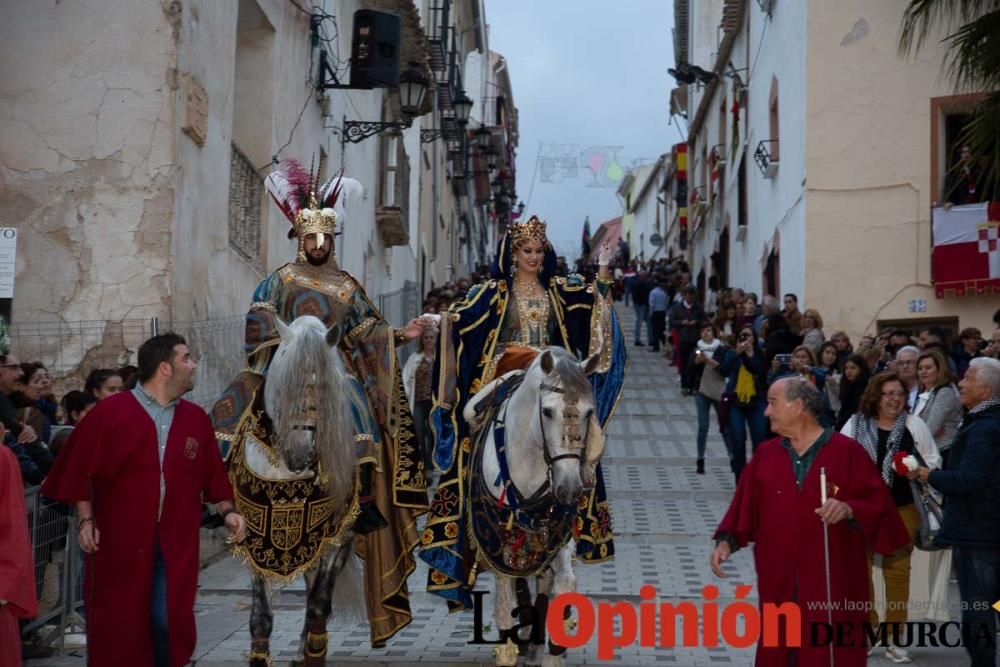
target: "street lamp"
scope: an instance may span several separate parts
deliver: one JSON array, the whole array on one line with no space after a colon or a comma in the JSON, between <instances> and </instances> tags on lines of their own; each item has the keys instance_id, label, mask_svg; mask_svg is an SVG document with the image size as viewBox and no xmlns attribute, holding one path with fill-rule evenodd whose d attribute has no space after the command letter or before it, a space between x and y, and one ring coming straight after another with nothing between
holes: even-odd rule
<instances>
[{"instance_id":1,"label":"street lamp","mask_svg":"<svg viewBox=\"0 0 1000 667\"><path fill-rule=\"evenodd\" d=\"M487 129L485 125L481 125L475 132L475 137L478 147L483 150L487 149L491 145L492 135L489 129Z\"/></svg>"},{"instance_id":2,"label":"street lamp","mask_svg":"<svg viewBox=\"0 0 1000 667\"><path fill-rule=\"evenodd\" d=\"M398 87L402 112L406 118L404 122L381 121L348 121L345 115L341 129L341 140L342 148L347 142L354 143L359 143L370 137L388 130L403 130L410 126L414 117L420 115L420 108L429 85L428 80L414 62L410 63L410 67L400 75ZM424 140L424 135L422 131L420 139Z\"/></svg>"},{"instance_id":3,"label":"street lamp","mask_svg":"<svg viewBox=\"0 0 1000 667\"><path fill-rule=\"evenodd\" d=\"M464 91L459 91L458 96L453 100L452 105L455 111L455 119L458 125L463 126L467 125L473 104L473 101L466 95Z\"/></svg>"},{"instance_id":4,"label":"street lamp","mask_svg":"<svg viewBox=\"0 0 1000 667\"><path fill-rule=\"evenodd\" d=\"M413 117L419 115L423 100L429 85L427 79L415 63L410 63L410 67L399 76L399 90L402 112L408 116Z\"/></svg>"},{"instance_id":5,"label":"street lamp","mask_svg":"<svg viewBox=\"0 0 1000 667\"><path fill-rule=\"evenodd\" d=\"M486 156L487 165L489 170L493 171L497 169L497 165L498 157L496 150L491 146L489 146L483 151Z\"/></svg>"}]
</instances>

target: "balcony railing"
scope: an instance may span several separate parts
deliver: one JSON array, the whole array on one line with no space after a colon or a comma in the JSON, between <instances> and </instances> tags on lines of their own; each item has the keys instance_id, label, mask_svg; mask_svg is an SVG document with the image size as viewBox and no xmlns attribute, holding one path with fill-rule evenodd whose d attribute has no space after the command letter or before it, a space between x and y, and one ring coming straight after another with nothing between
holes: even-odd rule
<instances>
[{"instance_id":1,"label":"balcony railing","mask_svg":"<svg viewBox=\"0 0 1000 667\"><path fill-rule=\"evenodd\" d=\"M427 29L427 39L429 48L430 62L431 69L438 73L446 70L449 28L450 0L432 0L429 10Z\"/></svg>"},{"instance_id":2,"label":"balcony railing","mask_svg":"<svg viewBox=\"0 0 1000 667\"><path fill-rule=\"evenodd\" d=\"M779 164L779 161L772 156L777 155L778 139L765 139L759 143L754 153L754 159L765 179L772 179L776 176Z\"/></svg>"}]
</instances>

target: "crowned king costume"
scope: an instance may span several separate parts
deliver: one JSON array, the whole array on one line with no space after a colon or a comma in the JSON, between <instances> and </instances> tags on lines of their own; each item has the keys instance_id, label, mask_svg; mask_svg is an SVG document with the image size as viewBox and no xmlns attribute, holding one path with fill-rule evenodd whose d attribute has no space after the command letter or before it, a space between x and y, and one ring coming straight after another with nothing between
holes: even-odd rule
<instances>
[{"instance_id":1,"label":"crowned king costume","mask_svg":"<svg viewBox=\"0 0 1000 667\"><path fill-rule=\"evenodd\" d=\"M358 533L353 547L365 562L366 601L373 645L379 646L411 621L406 580L416 565L412 553L418 541L415 518L427 510L426 482L394 347L405 338L385 321L355 278L336 266L333 249L328 260L319 267L308 261L305 240L315 234L318 247L335 234L347 200L361 192L360 182L338 177L321 186L297 163L289 160L283 170L270 173L265 183L268 193L290 221L299 246L296 261L282 266L258 285L246 318L245 350L248 364L213 408L212 417L235 490L236 505L247 520L247 539L235 548L254 571L284 582L313 566L331 544L341 544L348 530ZM271 446L270 420L264 412L263 390L271 360L280 342L275 317L290 322L302 315L316 316L328 327L338 323L343 333L338 346L351 378L355 438L357 446L358 482L352 502L338 508L322 493L323 471L318 469L313 480L273 481L262 479L247 466L247 447L253 447L271 457L277 456Z\"/></svg>"}]
</instances>

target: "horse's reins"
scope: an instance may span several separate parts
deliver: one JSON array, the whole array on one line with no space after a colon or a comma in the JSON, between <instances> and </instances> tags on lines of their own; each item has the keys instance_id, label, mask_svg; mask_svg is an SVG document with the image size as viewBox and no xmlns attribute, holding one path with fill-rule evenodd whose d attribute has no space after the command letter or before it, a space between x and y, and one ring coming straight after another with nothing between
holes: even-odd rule
<instances>
[{"instance_id":1,"label":"horse's reins","mask_svg":"<svg viewBox=\"0 0 1000 667\"><path fill-rule=\"evenodd\" d=\"M575 459L582 463L583 458L582 451L585 447L583 436L579 433L576 420L580 416L575 408L564 407L563 439L570 452L552 456L549 450L549 446L544 427L544 418L540 394L538 402L539 422L541 426L543 455L551 471L551 465L559 460L568 459ZM540 391L549 391L555 393L566 394L564 388L542 383L539 387Z\"/></svg>"},{"instance_id":2,"label":"horse's reins","mask_svg":"<svg viewBox=\"0 0 1000 667\"><path fill-rule=\"evenodd\" d=\"M585 447L582 436L579 432L575 421L569 426L564 419L564 440L568 440L568 449L577 450L553 456L545 433L543 409L540 395L538 399L538 408L539 422L542 438L543 457L547 465L547 479L530 498L523 499L526 504L533 505L548 495L552 486L552 464L565 459L575 459L582 463L583 458L582 451ZM498 404L494 403L494 415L489 427L494 429L499 425L506 427L506 414L509 403L503 405L502 416ZM565 394L564 388L542 382L539 387L540 392L544 391ZM504 486L504 490L509 486L508 492L501 495L501 502L505 495L513 495L523 498L511 479ZM565 407L564 418L578 417L575 408ZM509 381L503 379L493 392L493 399L495 402L500 389ZM501 400L509 401L519 387L518 386ZM522 375L518 380L519 385L524 379ZM497 455L507 455L498 451Z\"/></svg>"}]
</instances>

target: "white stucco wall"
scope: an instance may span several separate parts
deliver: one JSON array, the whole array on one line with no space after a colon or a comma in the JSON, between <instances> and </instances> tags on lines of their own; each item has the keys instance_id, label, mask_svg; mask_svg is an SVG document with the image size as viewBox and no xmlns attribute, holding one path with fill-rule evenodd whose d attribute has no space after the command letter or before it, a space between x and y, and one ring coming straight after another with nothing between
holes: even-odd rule
<instances>
[{"instance_id":1,"label":"white stucco wall","mask_svg":"<svg viewBox=\"0 0 1000 667\"><path fill-rule=\"evenodd\" d=\"M801 307L807 306L802 298L805 282L805 212L804 201L806 170L805 156L807 145L805 127L806 64L805 60L807 3L779 2L769 19L755 4L748 4L748 35L749 53L737 67L750 66L751 70L742 74L748 85L748 107L744 112L748 123L741 138L745 138L747 166L748 228L745 240L732 242L730 284L758 292L762 291L762 274L767 253L773 248L777 233L779 239L780 261L779 292L799 294ZM780 166L774 179L766 180L752 158L759 141L770 138L769 121L769 103L773 75L777 79L779 92ZM737 193L732 190L728 201L735 207ZM734 164L728 176L736 181L737 171ZM735 226L736 217L734 213L731 218Z\"/></svg>"},{"instance_id":2,"label":"white stucco wall","mask_svg":"<svg viewBox=\"0 0 1000 667\"><path fill-rule=\"evenodd\" d=\"M654 164L637 169L637 178L633 193L634 214L632 218L633 237L632 251L634 256L641 257L648 262L657 248L650 243L650 238L656 231L656 211L659 204L656 199L658 192L658 183L662 172ZM641 191L651 177L653 179L644 192Z\"/></svg>"}]
</instances>

